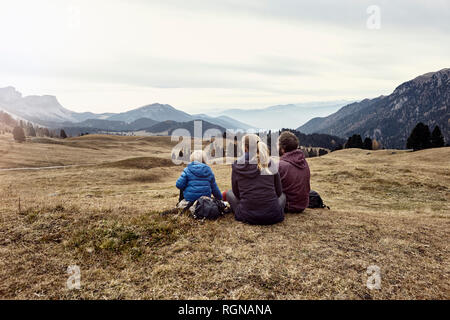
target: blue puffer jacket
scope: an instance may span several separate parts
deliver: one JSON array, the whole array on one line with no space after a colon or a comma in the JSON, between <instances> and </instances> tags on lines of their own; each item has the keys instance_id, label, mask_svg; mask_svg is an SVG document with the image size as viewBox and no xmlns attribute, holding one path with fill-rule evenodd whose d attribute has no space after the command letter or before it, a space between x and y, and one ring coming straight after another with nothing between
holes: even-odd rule
<instances>
[{"instance_id":1,"label":"blue puffer jacket","mask_svg":"<svg viewBox=\"0 0 450 320\"><path fill-rule=\"evenodd\" d=\"M202 196L206 196L210 197L212 193L216 199L222 200L222 195L216 183L214 174L209 166L201 162L193 161L185 168L181 175L178 179L176 183L177 188L183 191L184 198L188 201L195 201Z\"/></svg>"}]
</instances>

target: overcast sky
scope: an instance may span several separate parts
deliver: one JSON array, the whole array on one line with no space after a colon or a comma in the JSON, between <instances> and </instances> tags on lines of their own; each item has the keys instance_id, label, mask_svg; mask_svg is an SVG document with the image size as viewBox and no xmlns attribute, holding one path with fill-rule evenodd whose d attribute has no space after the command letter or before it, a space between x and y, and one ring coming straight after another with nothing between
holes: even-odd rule
<instances>
[{"instance_id":1,"label":"overcast sky","mask_svg":"<svg viewBox=\"0 0 450 320\"><path fill-rule=\"evenodd\" d=\"M24 94L54 94L65 107L76 111L117 112L156 102L170 104L188 112L208 112L229 108L252 108L281 104L345 99L350 100L368 98L391 93L398 84L424 73L450 67L450 0L339 0L317 0L313 1L287 0L99 0L92 1L46 0L1 0L0 5L0 87L13 86ZM376 17L366 11L371 4L380 7L380 29L371 29L366 25L376 26Z\"/></svg>"}]
</instances>

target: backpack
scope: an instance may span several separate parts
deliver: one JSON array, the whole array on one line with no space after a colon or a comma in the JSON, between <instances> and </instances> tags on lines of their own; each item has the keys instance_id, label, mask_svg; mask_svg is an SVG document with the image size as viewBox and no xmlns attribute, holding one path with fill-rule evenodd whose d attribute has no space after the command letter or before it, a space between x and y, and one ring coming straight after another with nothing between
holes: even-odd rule
<instances>
[{"instance_id":1,"label":"backpack","mask_svg":"<svg viewBox=\"0 0 450 320\"><path fill-rule=\"evenodd\" d=\"M192 205L189 209L192 215L196 219L205 219L214 220L225 214L227 208L225 204L221 201L207 196L202 196L192 204Z\"/></svg>"},{"instance_id":2,"label":"backpack","mask_svg":"<svg viewBox=\"0 0 450 320\"><path fill-rule=\"evenodd\" d=\"M315 191L313 190L311 190L309 194L309 203L308 208L326 208L330 209L330 207L324 204L322 199L320 195Z\"/></svg>"}]
</instances>

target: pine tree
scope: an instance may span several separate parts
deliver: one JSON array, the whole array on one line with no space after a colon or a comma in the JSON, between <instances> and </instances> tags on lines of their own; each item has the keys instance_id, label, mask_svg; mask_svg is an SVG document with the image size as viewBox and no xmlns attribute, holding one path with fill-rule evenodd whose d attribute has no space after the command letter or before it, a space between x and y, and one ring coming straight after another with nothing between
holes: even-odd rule
<instances>
[{"instance_id":1,"label":"pine tree","mask_svg":"<svg viewBox=\"0 0 450 320\"><path fill-rule=\"evenodd\" d=\"M13 130L13 136L15 141L20 142L24 142L26 140L24 131L22 127L18 126L15 126Z\"/></svg>"},{"instance_id":2,"label":"pine tree","mask_svg":"<svg viewBox=\"0 0 450 320\"><path fill-rule=\"evenodd\" d=\"M39 137L43 137L43 128L39 127L36 127L35 132L36 130L36 136Z\"/></svg>"},{"instance_id":3,"label":"pine tree","mask_svg":"<svg viewBox=\"0 0 450 320\"><path fill-rule=\"evenodd\" d=\"M361 150L364 146L361 136L358 134L354 134L353 136L349 137L349 138L345 146L345 148L361 148Z\"/></svg>"},{"instance_id":4,"label":"pine tree","mask_svg":"<svg viewBox=\"0 0 450 320\"><path fill-rule=\"evenodd\" d=\"M351 138L350 136L344 146L344 148L352 148L353 146L353 136L351 136Z\"/></svg>"},{"instance_id":5,"label":"pine tree","mask_svg":"<svg viewBox=\"0 0 450 320\"><path fill-rule=\"evenodd\" d=\"M445 143L444 138L439 127L439 126L436 125L431 135L431 147L433 148L437 148L444 147Z\"/></svg>"},{"instance_id":6,"label":"pine tree","mask_svg":"<svg viewBox=\"0 0 450 320\"><path fill-rule=\"evenodd\" d=\"M35 137L36 137L36 132L33 126L29 126L27 129L27 132L28 136Z\"/></svg>"},{"instance_id":7,"label":"pine tree","mask_svg":"<svg viewBox=\"0 0 450 320\"><path fill-rule=\"evenodd\" d=\"M368 137L366 137L363 144L363 149L370 150L372 150L372 139L371 139Z\"/></svg>"},{"instance_id":8,"label":"pine tree","mask_svg":"<svg viewBox=\"0 0 450 320\"><path fill-rule=\"evenodd\" d=\"M407 138L407 143L406 148L408 149L412 149L415 151L429 148L431 146L430 137L430 132L429 127L421 122L420 121L412 131L408 139Z\"/></svg>"}]
</instances>

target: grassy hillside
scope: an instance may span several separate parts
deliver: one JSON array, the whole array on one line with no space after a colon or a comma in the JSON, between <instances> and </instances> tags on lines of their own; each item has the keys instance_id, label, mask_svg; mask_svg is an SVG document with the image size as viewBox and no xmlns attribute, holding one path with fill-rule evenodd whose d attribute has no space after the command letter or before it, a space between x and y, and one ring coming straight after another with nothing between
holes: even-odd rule
<instances>
[{"instance_id":1,"label":"grassy hillside","mask_svg":"<svg viewBox=\"0 0 450 320\"><path fill-rule=\"evenodd\" d=\"M449 234L450 148L432 149L413 153L393 150L371 151L347 149L318 158L308 159L312 174L312 187L321 194L332 210L307 210L301 215L287 215L283 223L273 226L251 226L236 222L231 214L217 221L199 222L185 216L159 216L160 212L176 205L178 195L174 184L183 167L176 167L162 158L170 156L170 139L162 137L129 137L89 136L64 140L61 144L39 143L12 144L10 136L0 136L0 168L62 164L78 164L82 166L63 169L23 171L0 171L0 298L111 299L243 298L296 299L405 299L409 298L450 299ZM67 270L68 265L79 265L81 270L81 290L66 290ZM381 290L366 289L367 267L375 264L381 268ZM230 188L230 166L212 166L221 190Z\"/></svg>"},{"instance_id":2,"label":"grassy hillside","mask_svg":"<svg viewBox=\"0 0 450 320\"><path fill-rule=\"evenodd\" d=\"M83 165L122 160L132 157L141 157L149 156L162 157L170 159L170 154L171 148L177 143L172 143L169 137L137 137L129 136L125 137L109 135L88 135L79 137L64 139L40 138L29 138L28 142L23 144L15 143L11 135L0 135L0 168L29 167L36 167L66 165Z\"/></svg>"}]
</instances>

